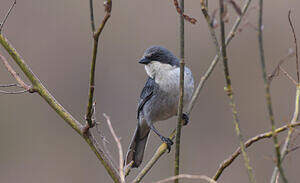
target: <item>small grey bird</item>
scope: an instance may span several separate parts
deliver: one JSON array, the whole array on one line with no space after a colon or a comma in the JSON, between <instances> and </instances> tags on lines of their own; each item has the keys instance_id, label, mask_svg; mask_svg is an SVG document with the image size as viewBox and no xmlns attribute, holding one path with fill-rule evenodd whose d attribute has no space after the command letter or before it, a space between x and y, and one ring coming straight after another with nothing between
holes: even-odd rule
<instances>
[{"instance_id":1,"label":"small grey bird","mask_svg":"<svg viewBox=\"0 0 300 183\"><path fill-rule=\"evenodd\" d=\"M145 69L148 76L148 79L141 93L137 111L137 115L138 123L132 139L127 153L126 162L127 166L132 160L133 162L132 167L139 167L142 161L145 148L150 130L157 134L161 140L167 144L169 152L173 143L172 140L166 137L162 136L153 124L156 122L165 120L173 116L177 115L177 111L179 98L179 82L180 76L179 59L168 50L161 46L152 46L146 50L139 62L140 63L145 65ZM190 101L194 90L194 82L192 74L189 68L185 67L184 92L184 100L183 98L184 105ZM183 118L186 124L188 121L188 116L184 113Z\"/></svg>"}]
</instances>

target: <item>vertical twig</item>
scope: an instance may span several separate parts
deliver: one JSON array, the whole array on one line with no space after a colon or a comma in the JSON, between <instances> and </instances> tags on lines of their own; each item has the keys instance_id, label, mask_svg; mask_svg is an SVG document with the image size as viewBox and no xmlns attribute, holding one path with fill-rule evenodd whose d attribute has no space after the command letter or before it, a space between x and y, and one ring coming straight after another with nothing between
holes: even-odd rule
<instances>
[{"instance_id":1,"label":"vertical twig","mask_svg":"<svg viewBox=\"0 0 300 183\"><path fill-rule=\"evenodd\" d=\"M259 0L259 7L258 26L258 37L259 49L260 57L262 72L265 88L265 94L267 105L270 122L273 135L273 139L275 148L277 163L276 161L277 167L278 167L282 178L285 183L287 183L287 180L284 174L283 169L281 165L281 161L280 148L278 141L277 135L275 132L275 124L272 106L272 104L270 92L270 87L269 82L267 76L265 61L264 55L263 40L262 30L263 28L262 20L263 14L263 0Z\"/></svg>"},{"instance_id":2,"label":"vertical twig","mask_svg":"<svg viewBox=\"0 0 300 183\"><path fill-rule=\"evenodd\" d=\"M111 117L109 117L105 114L103 114L106 119L107 123L111 133L114 138L116 142L118 147L119 157L119 172L121 180L121 183L125 183L124 166L123 152L121 143L114 130L111 123L110 118Z\"/></svg>"},{"instance_id":3,"label":"vertical twig","mask_svg":"<svg viewBox=\"0 0 300 183\"><path fill-rule=\"evenodd\" d=\"M288 18L289 22L293 35L295 47L296 55L295 59L296 64L297 80L298 84L300 82L299 79L300 75L299 77L299 64L298 53L298 49L297 38L295 32L295 30L293 24L291 20L291 10L289 10L288 14Z\"/></svg>"},{"instance_id":4,"label":"vertical twig","mask_svg":"<svg viewBox=\"0 0 300 183\"><path fill-rule=\"evenodd\" d=\"M250 182L255 183L255 179L253 174L252 169L250 166L249 159L246 153L241 132L240 132L238 115L237 114L237 110L233 95L232 87L231 82L229 71L227 54L226 50L225 33L225 24L223 19L224 11L224 0L219 0L220 10L219 18L220 16L221 41L222 45L221 45L223 65L224 65L224 70L226 85L226 92L230 100L230 104L233 116L235 129L237 135L239 139L240 146L242 151L242 154L244 158L245 164Z\"/></svg>"},{"instance_id":5,"label":"vertical twig","mask_svg":"<svg viewBox=\"0 0 300 183\"><path fill-rule=\"evenodd\" d=\"M295 47L296 53L296 65L297 79L296 88L297 86L296 92L295 103L295 107L293 117L290 123L293 124L299 119L299 97L300 93L299 76L298 56L298 51L297 40L294 27L290 17L291 13L291 10L289 10L288 17L289 23L293 34ZM283 162L285 156L286 156L292 135L294 131L294 129L293 128L289 128L289 130L283 146L281 150L281 162ZM278 167L275 167L272 174L271 181L269 182L274 183L278 177Z\"/></svg>"},{"instance_id":6,"label":"vertical twig","mask_svg":"<svg viewBox=\"0 0 300 183\"><path fill-rule=\"evenodd\" d=\"M98 45L99 37L101 34L107 22L111 15L112 1L110 0L108 0L104 2L104 5L106 14L103 19L97 31L95 33L93 29L93 48L92 59L90 74L89 95L87 109L86 116L87 126L85 127L85 131L94 126L95 124L92 119L93 113L93 102L94 98L95 80L95 75L96 61L98 49ZM94 18L93 13L91 13L91 18L92 30L93 28L93 24ZM93 5L91 1L90 2L90 10L92 11L93 9Z\"/></svg>"},{"instance_id":7,"label":"vertical twig","mask_svg":"<svg viewBox=\"0 0 300 183\"><path fill-rule=\"evenodd\" d=\"M180 64L180 93L178 105L178 113L177 111L178 117L176 135L176 144L175 159L174 176L179 175L180 157L180 140L181 136L182 120L183 107L184 87L184 69L185 65L184 44L184 40L185 42L184 35L184 17L182 16L180 16L180 27L179 25L180 33L180 59L181 57ZM184 13L184 0L180 0L180 4L181 12ZM176 183L180 182L179 181L177 178L173 181Z\"/></svg>"},{"instance_id":8,"label":"vertical twig","mask_svg":"<svg viewBox=\"0 0 300 183\"><path fill-rule=\"evenodd\" d=\"M12 10L16 4L16 0L14 0L14 1L6 14L2 22L0 22L0 34L1 34L3 27L6 21Z\"/></svg>"},{"instance_id":9,"label":"vertical twig","mask_svg":"<svg viewBox=\"0 0 300 183\"><path fill-rule=\"evenodd\" d=\"M93 0L91 0L89 1L90 7L90 17L91 23L92 33L94 34L95 33L95 29L94 16L93 4Z\"/></svg>"}]
</instances>

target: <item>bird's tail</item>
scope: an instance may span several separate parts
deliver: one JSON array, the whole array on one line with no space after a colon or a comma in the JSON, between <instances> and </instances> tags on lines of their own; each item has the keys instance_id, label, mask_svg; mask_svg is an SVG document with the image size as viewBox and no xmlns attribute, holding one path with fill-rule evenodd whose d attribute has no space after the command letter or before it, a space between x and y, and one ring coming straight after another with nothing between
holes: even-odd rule
<instances>
[{"instance_id":1,"label":"bird's tail","mask_svg":"<svg viewBox=\"0 0 300 183\"><path fill-rule=\"evenodd\" d=\"M128 165L132 160L133 162L132 168L133 167L139 167L142 162L145 148L149 134L150 130L148 126L141 126L138 124L135 131L129 147L126 157L126 165Z\"/></svg>"}]
</instances>

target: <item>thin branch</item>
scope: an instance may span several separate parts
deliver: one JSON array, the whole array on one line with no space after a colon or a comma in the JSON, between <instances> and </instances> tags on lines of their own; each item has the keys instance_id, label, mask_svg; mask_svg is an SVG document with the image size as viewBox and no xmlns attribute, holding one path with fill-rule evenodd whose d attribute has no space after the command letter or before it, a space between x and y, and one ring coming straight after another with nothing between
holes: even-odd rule
<instances>
[{"instance_id":1,"label":"thin branch","mask_svg":"<svg viewBox=\"0 0 300 183\"><path fill-rule=\"evenodd\" d=\"M214 58L209 67L205 73L203 77L201 77L200 81L196 89L188 106L187 111L187 113L189 116L200 94L200 92L204 86L205 83L213 71L215 67L219 60L219 54L217 54ZM136 178L135 178L133 182L136 183L136 182L140 182L143 178L150 170L160 157L166 152L167 146L164 142L158 148L152 157L147 163L143 169L139 172ZM226 45L228 45L236 34L239 26L242 20L242 19L247 11L250 4L252 0L247 0L244 5L242 9L242 15L237 17L237 18L226 39ZM169 137L170 139L174 139L175 134L176 130L173 130Z\"/></svg>"},{"instance_id":2,"label":"thin branch","mask_svg":"<svg viewBox=\"0 0 300 183\"><path fill-rule=\"evenodd\" d=\"M28 92L28 90L16 91L8 91L0 90L0 93L3 94L20 94Z\"/></svg>"},{"instance_id":3,"label":"thin branch","mask_svg":"<svg viewBox=\"0 0 300 183\"><path fill-rule=\"evenodd\" d=\"M0 87L12 87L21 86L15 83L11 84L1 84Z\"/></svg>"},{"instance_id":4,"label":"thin branch","mask_svg":"<svg viewBox=\"0 0 300 183\"><path fill-rule=\"evenodd\" d=\"M94 98L95 80L95 74L96 62L98 47L99 36L100 36L107 22L111 15L112 1L113 0L106 0L104 4L106 14L103 19L96 33L95 34L93 29L93 49L91 67L90 72L90 76L89 93L87 109L86 116L87 126L85 127L85 131L94 126L95 124L92 119L93 113L93 102ZM92 11L93 11L92 4L90 0L90 5L92 8L89 9ZM93 16L91 11L91 20L92 22L93 20ZM93 22L92 25L93 27Z\"/></svg>"},{"instance_id":5,"label":"thin branch","mask_svg":"<svg viewBox=\"0 0 300 183\"><path fill-rule=\"evenodd\" d=\"M281 66L282 64L290 58L294 56L295 54L295 52L291 49L290 48L288 54L281 59L279 61L277 65L273 71L268 77L268 82L270 83L273 79L274 78L279 75L279 71L282 69Z\"/></svg>"},{"instance_id":6,"label":"thin branch","mask_svg":"<svg viewBox=\"0 0 300 183\"><path fill-rule=\"evenodd\" d=\"M233 162L241 153L241 149L240 147L236 149L236 150L229 158L223 161L220 165L218 170L213 178L214 180L218 180L221 175L225 169L229 167ZM263 139L270 138L272 137L272 131L268 131L270 132L263 133L251 138L244 143L244 146L247 148L251 146L253 144ZM291 128L297 127L300 126L300 122L294 122L296 123L286 125L276 129L275 132L277 134L285 131Z\"/></svg>"},{"instance_id":7,"label":"thin branch","mask_svg":"<svg viewBox=\"0 0 300 183\"><path fill-rule=\"evenodd\" d=\"M220 55L219 51L218 51L206 72L205 73L201 78L199 83L193 95L188 107L187 114L190 114L193 108L198 100L200 93L200 92L204 86L205 83L210 76L219 60L220 56ZM250 4L252 0L247 0L244 5L242 9L242 13L241 16L238 16L234 24L231 29L226 38L226 46L228 45L236 34L239 26L248 9Z\"/></svg>"},{"instance_id":8,"label":"thin branch","mask_svg":"<svg viewBox=\"0 0 300 183\"><path fill-rule=\"evenodd\" d=\"M204 175L193 175L185 174L181 174L176 176L171 177L155 182L152 183L164 183L174 180L182 179L184 178L189 179L204 180L210 183L218 183L209 177Z\"/></svg>"},{"instance_id":9,"label":"thin branch","mask_svg":"<svg viewBox=\"0 0 300 183\"><path fill-rule=\"evenodd\" d=\"M0 58L3 62L6 68L10 74L14 77L21 87L25 89L26 91L30 91L32 87L26 84L20 77L16 71L14 71L14 70L10 64L8 62L5 57L1 54L0 53Z\"/></svg>"},{"instance_id":10,"label":"thin branch","mask_svg":"<svg viewBox=\"0 0 300 183\"><path fill-rule=\"evenodd\" d=\"M291 10L289 10L288 17L289 23L293 34L295 47L296 53L296 58L295 56L296 62L295 60L296 64L297 77L297 81L299 84L299 66L298 53L298 49L297 38L295 32L295 31L291 18Z\"/></svg>"},{"instance_id":11,"label":"thin branch","mask_svg":"<svg viewBox=\"0 0 300 183\"><path fill-rule=\"evenodd\" d=\"M6 14L3 20L2 21L1 23L0 21L0 35L2 31L4 25L12 10L16 4L16 0L14 0L14 1Z\"/></svg>"},{"instance_id":12,"label":"thin branch","mask_svg":"<svg viewBox=\"0 0 300 183\"><path fill-rule=\"evenodd\" d=\"M180 8L177 0L172 0L174 1L174 5L176 9L176 10L180 16L182 16L184 19L193 24L194 24L198 21L196 19L188 16L189 15L184 14L184 13L181 8Z\"/></svg>"},{"instance_id":13,"label":"thin branch","mask_svg":"<svg viewBox=\"0 0 300 183\"><path fill-rule=\"evenodd\" d=\"M119 155L119 173L121 178L121 182L124 183L125 183L124 169L123 163L124 161L123 156L123 152L121 143L114 130L111 123L110 118L111 117L109 117L105 114L102 115L106 118L106 120L108 125L111 133L115 140L117 144Z\"/></svg>"},{"instance_id":14,"label":"thin branch","mask_svg":"<svg viewBox=\"0 0 300 183\"><path fill-rule=\"evenodd\" d=\"M289 75L287 71L286 71L281 67L279 67L279 70L282 71L285 76L297 86L297 82L293 79L291 75Z\"/></svg>"},{"instance_id":15,"label":"thin branch","mask_svg":"<svg viewBox=\"0 0 300 183\"><path fill-rule=\"evenodd\" d=\"M90 9L90 17L91 23L92 33L94 34L95 33L95 29L94 16L93 4L93 0L91 0L89 1Z\"/></svg>"},{"instance_id":16,"label":"thin branch","mask_svg":"<svg viewBox=\"0 0 300 183\"><path fill-rule=\"evenodd\" d=\"M254 183L256 182L254 176L252 169L250 165L249 159L244 146L242 134L241 134L239 126L239 121L237 113L237 110L234 98L229 70L227 54L226 48L225 37L225 24L223 19L222 16L224 12L224 2L223 0L219 0L220 4L220 25L221 29L222 55L223 64L224 68L224 72L226 84L226 89L225 89L230 101L230 105L232 112L234 125L235 127L236 134L238 137L242 153L250 182Z\"/></svg>"},{"instance_id":17,"label":"thin branch","mask_svg":"<svg viewBox=\"0 0 300 183\"><path fill-rule=\"evenodd\" d=\"M180 16L180 24L179 28L180 32L180 40L179 38L180 45L179 43L180 51L180 59L181 57L180 64L180 81L179 85L180 93L178 104L177 115L178 113L177 125L176 132L176 136L175 140L176 144L175 154L174 171L174 176L179 175L180 159L180 141L181 135L182 121L183 107L184 87L184 76L185 66L184 43L185 39L184 30L184 17L182 16ZM180 5L181 11L183 14L184 10L184 0L180 0ZM176 179L175 178L174 183L178 183L179 181L180 180Z\"/></svg>"},{"instance_id":18,"label":"thin branch","mask_svg":"<svg viewBox=\"0 0 300 183\"><path fill-rule=\"evenodd\" d=\"M273 134L273 139L275 148L276 156L276 162L278 169L279 167L280 174L284 183L288 183L284 173L281 163L280 146L278 142L277 134L275 132L275 122L273 113L271 96L270 91L270 84L268 80L266 69L264 53L263 42L263 37L262 33L263 26L262 22L263 14L263 0L259 0L259 7L258 26L259 30L258 33L258 37L259 49L261 66L262 70L262 74L264 82L265 88L265 95L267 104L269 119L270 119L271 127Z\"/></svg>"},{"instance_id":19,"label":"thin branch","mask_svg":"<svg viewBox=\"0 0 300 183\"><path fill-rule=\"evenodd\" d=\"M39 93L39 94L62 119L74 129L77 133L83 137L90 147L94 152L105 168L113 180L113 181L117 183L121 182L117 171L113 167L106 156L104 152L98 147L94 138L90 133L83 133L83 126L66 110L63 107L50 93L43 85L35 74L31 70L30 68L15 49L1 33L0 35L0 43L10 55L24 73L29 80L33 84L33 89Z\"/></svg>"},{"instance_id":20,"label":"thin branch","mask_svg":"<svg viewBox=\"0 0 300 183\"><path fill-rule=\"evenodd\" d=\"M290 123L291 124L297 123L295 122L299 120L299 108L300 90L300 85L297 85L295 101L295 107L293 117ZM290 128L288 132L287 137L286 136L285 142L281 150L281 163L284 159L284 158L288 152L288 148L290 144L291 138L294 131L293 128ZM278 174L278 167L275 167L272 174L271 181L269 182L274 183L276 180L276 178Z\"/></svg>"}]
</instances>

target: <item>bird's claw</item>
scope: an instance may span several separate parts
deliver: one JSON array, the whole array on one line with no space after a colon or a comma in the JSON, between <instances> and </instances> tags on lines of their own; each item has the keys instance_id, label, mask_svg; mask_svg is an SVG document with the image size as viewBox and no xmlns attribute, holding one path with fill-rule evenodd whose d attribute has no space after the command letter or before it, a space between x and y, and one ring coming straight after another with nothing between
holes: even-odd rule
<instances>
[{"instance_id":1,"label":"bird's claw","mask_svg":"<svg viewBox=\"0 0 300 183\"><path fill-rule=\"evenodd\" d=\"M184 113L182 114L183 126L186 126L189 122L189 118L188 114Z\"/></svg>"},{"instance_id":2,"label":"bird's claw","mask_svg":"<svg viewBox=\"0 0 300 183\"><path fill-rule=\"evenodd\" d=\"M170 152L171 148L171 147L174 143L173 142L170 138L162 137L162 141L165 143L166 143L168 151L168 154Z\"/></svg>"}]
</instances>

